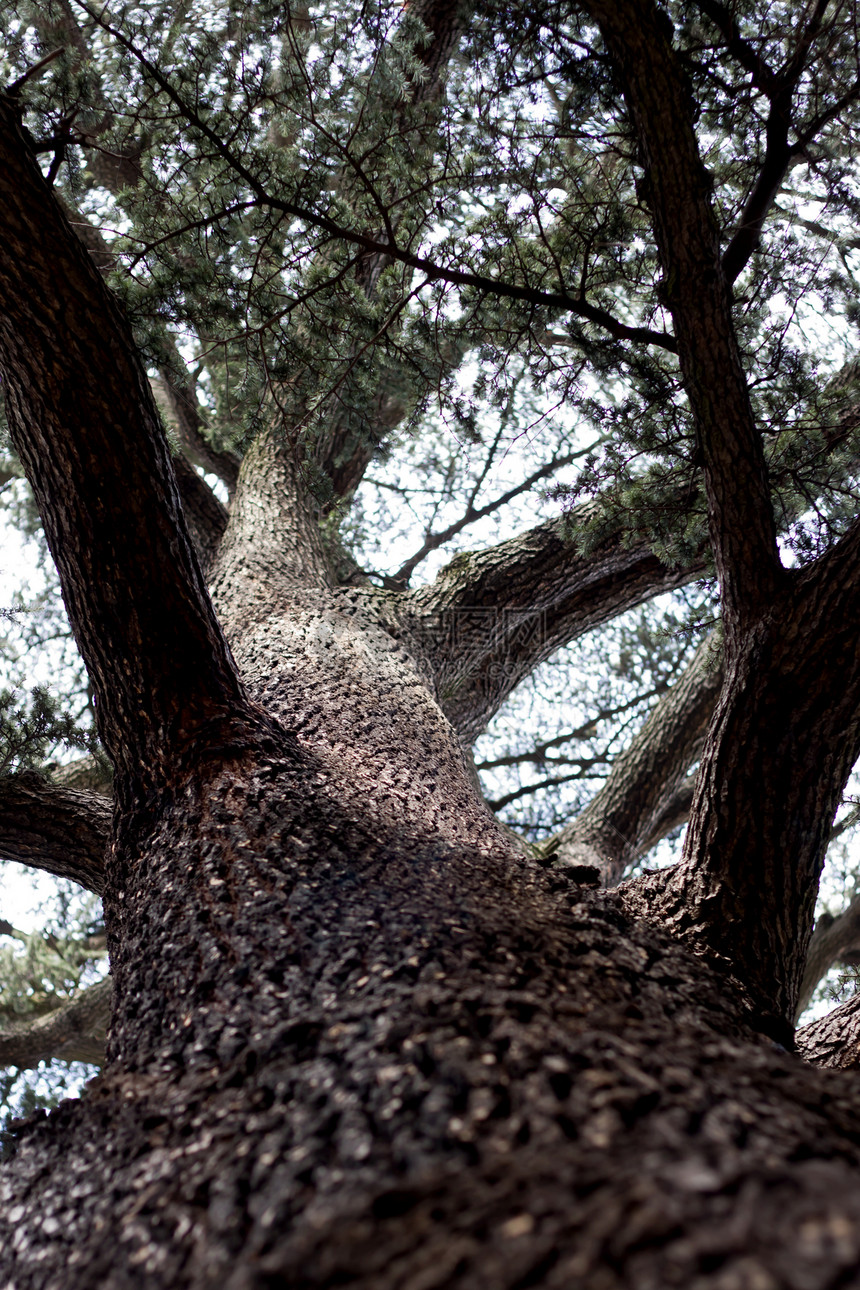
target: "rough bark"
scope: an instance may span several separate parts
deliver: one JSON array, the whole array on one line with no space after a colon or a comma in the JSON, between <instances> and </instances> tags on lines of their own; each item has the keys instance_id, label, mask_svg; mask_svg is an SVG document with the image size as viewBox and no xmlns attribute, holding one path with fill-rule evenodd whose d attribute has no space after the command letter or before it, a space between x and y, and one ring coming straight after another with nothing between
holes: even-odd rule
<instances>
[{"instance_id":1,"label":"rough bark","mask_svg":"<svg viewBox=\"0 0 860 1290\"><path fill-rule=\"evenodd\" d=\"M55 1059L98 1065L104 1060L106 1034L110 1013L112 985L109 977L78 993L71 1002L36 1020L9 1024L0 1027L0 1066L15 1066L20 1070L37 1068L40 1062Z\"/></svg>"},{"instance_id":2,"label":"rough bark","mask_svg":"<svg viewBox=\"0 0 860 1290\"><path fill-rule=\"evenodd\" d=\"M847 1070L860 1068L860 995L856 995L822 1018L799 1029L796 1037L798 1052L808 1061L816 1066Z\"/></svg>"},{"instance_id":3,"label":"rough bark","mask_svg":"<svg viewBox=\"0 0 860 1290\"><path fill-rule=\"evenodd\" d=\"M307 493L302 485L302 467L295 450L279 429L273 426L260 434L244 458L227 528L210 583L221 614L229 620L236 611L255 618L283 607L285 596L301 588L328 588L333 580L319 530ZM232 609L235 597L243 607Z\"/></svg>"},{"instance_id":4,"label":"rough bark","mask_svg":"<svg viewBox=\"0 0 860 1290\"><path fill-rule=\"evenodd\" d=\"M851 1279L858 1266L860 1124L853 1080L815 1070L742 1031L731 982L654 930L631 927L610 899L548 892L546 876L528 866L503 872L462 854L446 860L413 851L372 858L332 853L268 866L270 913L258 902L254 922L272 934L288 909L294 968L280 981L268 1023L217 1053L189 1042L184 1064L109 1071L84 1098L20 1129L0 1178L0 1266L17 1287L271 1287L275 1286L452 1287L592 1286L608 1290L739 1285L823 1287ZM240 874L239 883L208 905L223 937L244 907Z\"/></svg>"},{"instance_id":5,"label":"rough bark","mask_svg":"<svg viewBox=\"0 0 860 1290\"><path fill-rule=\"evenodd\" d=\"M700 757L708 725L723 681L718 649L710 638L702 643L684 675L657 704L639 734L615 761L605 783L585 810L570 824L546 844L545 851L555 852L563 863L596 865L606 887L621 881L626 869L685 819L691 805L694 779L688 775L691 764Z\"/></svg>"},{"instance_id":6,"label":"rough bark","mask_svg":"<svg viewBox=\"0 0 860 1290\"><path fill-rule=\"evenodd\" d=\"M208 599L184 524L170 460L146 378L137 359L126 324L86 251L71 230L41 175L18 127L15 103L0 101L1 130L0 226L5 252L0 261L0 351L11 436L42 512L47 539L57 565L65 601L96 694L98 730L118 772L123 792L132 782L157 791L170 780L178 755L196 754L205 735L222 741L238 737L245 707L238 680ZM92 319L104 323L94 341Z\"/></svg>"},{"instance_id":7,"label":"rough bark","mask_svg":"<svg viewBox=\"0 0 860 1290\"><path fill-rule=\"evenodd\" d=\"M0 854L5 859L28 865L74 881L94 892L101 893L104 884L105 856L110 834L111 807L99 794L54 786L34 771L0 777Z\"/></svg>"}]
</instances>

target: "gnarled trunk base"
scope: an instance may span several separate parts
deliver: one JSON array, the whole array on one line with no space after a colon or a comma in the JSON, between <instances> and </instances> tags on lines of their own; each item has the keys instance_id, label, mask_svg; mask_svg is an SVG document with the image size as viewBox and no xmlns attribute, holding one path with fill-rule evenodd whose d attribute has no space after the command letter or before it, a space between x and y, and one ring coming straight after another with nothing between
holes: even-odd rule
<instances>
[{"instance_id":1,"label":"gnarled trunk base","mask_svg":"<svg viewBox=\"0 0 860 1290\"><path fill-rule=\"evenodd\" d=\"M847 1283L860 1266L860 1123L852 1080L840 1073L815 1071L740 1025L741 1002L717 970L624 913L620 895L580 891L526 861L391 847L386 853L313 853L273 865L273 901L256 909L275 943L291 947L276 988L279 1014L261 1007L254 964L243 992L215 984L190 1024L176 1032L173 1063L161 1051L136 1070L117 1062L76 1101L23 1128L0 1176L0 1276L16 1289L317 1287L349 1284L375 1290L576 1285L601 1290L677 1287L822 1287ZM221 1017L222 1053L182 1040ZM133 1006L126 1000L126 1044L133 1028Z\"/></svg>"}]
</instances>

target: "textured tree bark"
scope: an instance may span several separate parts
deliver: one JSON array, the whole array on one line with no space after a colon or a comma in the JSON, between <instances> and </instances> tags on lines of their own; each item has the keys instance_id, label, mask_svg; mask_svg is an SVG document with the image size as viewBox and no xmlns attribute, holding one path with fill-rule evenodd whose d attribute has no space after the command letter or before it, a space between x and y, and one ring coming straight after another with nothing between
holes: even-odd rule
<instances>
[{"instance_id":1,"label":"textured tree bark","mask_svg":"<svg viewBox=\"0 0 860 1290\"><path fill-rule=\"evenodd\" d=\"M195 464L220 475L232 497L238 471L238 460L230 453L217 452L208 445L200 432L199 410L192 390L181 386L171 370L166 370L161 379L150 381L160 410L176 433L185 456L175 461L176 480L191 534L201 565L205 568L212 562L227 521L226 509L193 469ZM115 267L116 257L101 232L60 197L58 203L69 225L88 252L95 267L104 275ZM183 363L172 337L165 333L161 343L175 367Z\"/></svg>"},{"instance_id":2,"label":"textured tree bark","mask_svg":"<svg viewBox=\"0 0 860 1290\"><path fill-rule=\"evenodd\" d=\"M105 856L110 834L111 806L97 793L77 791L53 785L34 772L0 777L0 854L3 858L44 870L60 877L72 879L93 892L101 893L104 883Z\"/></svg>"},{"instance_id":3,"label":"textured tree bark","mask_svg":"<svg viewBox=\"0 0 860 1290\"><path fill-rule=\"evenodd\" d=\"M469 853L339 850L344 825L334 812L316 820L317 849L228 865L224 882L173 935L203 937L194 941L212 974L189 999L168 1060L116 1062L83 1099L19 1130L0 1174L0 1268L16 1287L230 1286L501 1287L531 1285L617 1287L832 1284L858 1268L860 1122L853 1082L839 1073L818 1072L743 1030L731 981L657 931L631 925L610 897L551 891L547 875L524 863L491 865ZM232 779L232 812L256 815L271 838L271 784ZM260 941L281 945L279 980L271 980L267 1025L252 1000ZM218 860L210 840L199 881L208 886ZM214 967L209 940L215 933L227 960ZM152 923L157 927L170 901L157 893ZM227 978L234 979L235 1007L224 1013ZM255 873L267 890L249 903ZM153 1021L143 999L138 1034ZM149 853L174 876L167 853ZM241 993L246 1032L236 1035Z\"/></svg>"},{"instance_id":4,"label":"textured tree bark","mask_svg":"<svg viewBox=\"0 0 860 1290\"><path fill-rule=\"evenodd\" d=\"M846 1070L856 1070L860 1065L860 996L855 995L845 1003L833 1010L824 1017L799 1029L796 1036L798 1052L809 1062L818 1066Z\"/></svg>"}]
</instances>

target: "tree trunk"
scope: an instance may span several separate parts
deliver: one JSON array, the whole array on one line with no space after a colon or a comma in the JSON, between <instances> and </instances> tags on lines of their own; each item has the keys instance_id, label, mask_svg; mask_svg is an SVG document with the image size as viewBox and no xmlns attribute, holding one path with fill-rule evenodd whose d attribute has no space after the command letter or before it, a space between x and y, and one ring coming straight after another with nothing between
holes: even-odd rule
<instances>
[{"instance_id":1,"label":"tree trunk","mask_svg":"<svg viewBox=\"0 0 860 1290\"><path fill-rule=\"evenodd\" d=\"M395 824L345 809L332 765L306 752L292 760L269 748L184 782L171 805L116 856L107 905L118 994L107 1069L83 1097L19 1128L0 1176L0 1271L18 1288L249 1286L482 1287L827 1286L849 1277L858 1262L860 1116L848 1076L815 1070L742 1027L744 1003L725 974L627 914L614 893L587 893L488 840L479 846L464 798L450 814L447 833L463 828L462 844L422 829L408 803ZM439 769L418 735L423 770Z\"/></svg>"}]
</instances>

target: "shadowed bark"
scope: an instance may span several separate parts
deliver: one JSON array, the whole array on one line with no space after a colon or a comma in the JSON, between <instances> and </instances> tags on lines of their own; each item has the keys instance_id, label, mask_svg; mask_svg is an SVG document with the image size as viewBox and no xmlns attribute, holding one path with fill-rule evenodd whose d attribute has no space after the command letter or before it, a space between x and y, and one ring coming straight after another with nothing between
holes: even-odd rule
<instances>
[{"instance_id":1,"label":"shadowed bark","mask_svg":"<svg viewBox=\"0 0 860 1290\"><path fill-rule=\"evenodd\" d=\"M93 792L82 792L52 784L33 771L0 777L0 854L5 859L16 861L77 882L100 895L104 885L105 855L110 833L111 806L104 798Z\"/></svg>"},{"instance_id":2,"label":"shadowed bark","mask_svg":"<svg viewBox=\"0 0 860 1290\"><path fill-rule=\"evenodd\" d=\"M70 616L97 698L99 732L125 787L131 781L153 788L165 782L179 750L189 751L206 733L222 740L238 734L245 703L232 663L211 609L185 528L170 460L146 378L135 355L127 326L85 249L71 230L32 158L18 127L14 103L0 102L2 178L0 182L0 228L6 252L0 261L0 351L11 436L38 502ZM98 345L94 345L84 320L98 318L103 323ZM62 513L49 500L64 493L68 502Z\"/></svg>"},{"instance_id":3,"label":"shadowed bark","mask_svg":"<svg viewBox=\"0 0 860 1290\"><path fill-rule=\"evenodd\" d=\"M675 923L738 963L766 1013L793 1021L810 939L818 877L844 785L860 750L857 584L860 530L857 525L826 555L792 579L791 594L782 595L771 616L749 634L726 662L724 688L707 738L685 845L684 860L675 877L669 903Z\"/></svg>"},{"instance_id":4,"label":"shadowed bark","mask_svg":"<svg viewBox=\"0 0 860 1290\"><path fill-rule=\"evenodd\" d=\"M200 563L205 572L215 560L228 520L227 510L182 454L172 460L179 491L182 498L184 516Z\"/></svg>"}]
</instances>

